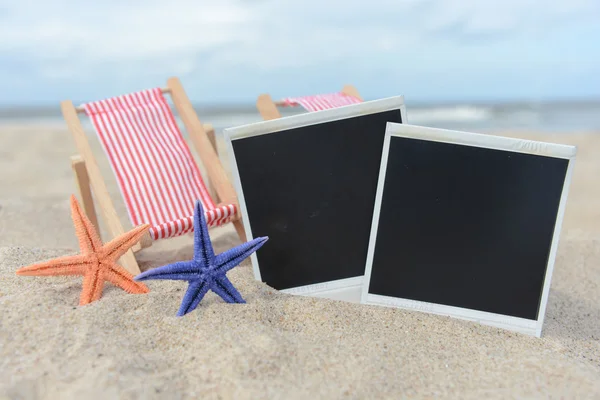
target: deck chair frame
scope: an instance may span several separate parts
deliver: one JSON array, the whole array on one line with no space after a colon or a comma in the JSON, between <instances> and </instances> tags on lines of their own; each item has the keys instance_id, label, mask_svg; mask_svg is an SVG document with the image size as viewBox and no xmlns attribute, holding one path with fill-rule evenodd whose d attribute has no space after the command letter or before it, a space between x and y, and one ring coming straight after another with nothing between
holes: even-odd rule
<instances>
[{"instance_id":1,"label":"deck chair frame","mask_svg":"<svg viewBox=\"0 0 600 400\"><path fill-rule=\"evenodd\" d=\"M100 210L109 233L113 238L125 232L115 208L78 115L86 112L82 106L75 107L71 100L61 101L61 110L67 126L73 137L79 154L71 157L71 164L85 213L100 233L92 192ZM197 115L178 77L172 77L167 80L167 86L160 90L165 94L170 94L174 105L206 170L208 190L213 194L215 203L224 204L235 204L237 212L231 221L242 241L246 240L236 193L218 156L216 140L212 126L202 124ZM153 241L147 233L135 246L121 257L120 264L134 275L141 272L134 254L144 248L151 246Z\"/></svg>"},{"instance_id":2,"label":"deck chair frame","mask_svg":"<svg viewBox=\"0 0 600 400\"><path fill-rule=\"evenodd\" d=\"M259 95L256 104L257 109L264 120L269 120L274 119L281 118L281 114L277 107L286 106L285 102L281 101L274 101L268 93L263 94ZM348 84L342 87L341 93L356 97L360 100L363 101L357 88L352 85Z\"/></svg>"}]
</instances>

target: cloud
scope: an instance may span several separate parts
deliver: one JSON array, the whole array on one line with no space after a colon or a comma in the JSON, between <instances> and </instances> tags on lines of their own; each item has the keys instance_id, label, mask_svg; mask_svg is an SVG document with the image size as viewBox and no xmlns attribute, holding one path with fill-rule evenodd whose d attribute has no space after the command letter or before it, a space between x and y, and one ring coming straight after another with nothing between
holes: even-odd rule
<instances>
[{"instance_id":1,"label":"cloud","mask_svg":"<svg viewBox=\"0 0 600 400\"><path fill-rule=\"evenodd\" d=\"M0 53L5 61L0 68L5 77L15 74L15 67L27 72L32 81L95 84L106 81L146 83L153 79L177 75L201 81L206 87L239 77L265 82L272 76L291 77L307 71L335 75L335 68L345 71L363 71L368 68L388 76L410 73L417 74L453 54L457 55L449 64L458 65L475 45L485 54L485 47L497 42L499 53L506 50L509 42L517 51L524 42L539 40L566 27L597 22L600 15L600 2L596 0L570 0L566 2L534 0L369 0L306 0L302 1L266 0L259 1L223 0L210 2L194 0L148 0L144 1L122 0L86 1L0 0ZM477 62L491 65L493 60L483 57Z\"/></svg>"},{"instance_id":2,"label":"cloud","mask_svg":"<svg viewBox=\"0 0 600 400\"><path fill-rule=\"evenodd\" d=\"M200 2L186 1L181 4L152 0L143 3L130 1L80 2L62 0L57 2L38 2L24 1L12 3L3 24L6 34L0 40L0 49L29 51L43 58L60 58L78 52L77 57L97 61L136 59L140 57L157 56L174 52L197 51L225 44L242 36L245 23L251 21L251 12L232 1L222 0L207 6L200 6Z\"/></svg>"}]
</instances>

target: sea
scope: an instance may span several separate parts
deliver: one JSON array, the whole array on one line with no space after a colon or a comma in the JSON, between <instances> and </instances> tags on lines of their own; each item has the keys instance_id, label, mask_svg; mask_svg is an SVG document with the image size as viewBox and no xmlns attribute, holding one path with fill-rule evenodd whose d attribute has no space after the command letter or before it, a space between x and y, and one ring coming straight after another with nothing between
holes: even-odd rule
<instances>
[{"instance_id":1,"label":"sea","mask_svg":"<svg viewBox=\"0 0 600 400\"><path fill-rule=\"evenodd\" d=\"M411 104L406 102L407 123L417 125L473 132L526 131L556 133L585 132L600 132L600 97L598 100L550 102L527 102L432 104ZM208 105L194 106L202 122L212 124L218 134L225 128L259 122L261 118L253 104L243 105ZM58 106L54 107L10 107L0 108L0 129L3 124L13 125L27 123L57 125L64 124ZM283 116L294 115L305 111L298 108L281 108ZM92 129L87 118L82 118L85 127Z\"/></svg>"}]
</instances>

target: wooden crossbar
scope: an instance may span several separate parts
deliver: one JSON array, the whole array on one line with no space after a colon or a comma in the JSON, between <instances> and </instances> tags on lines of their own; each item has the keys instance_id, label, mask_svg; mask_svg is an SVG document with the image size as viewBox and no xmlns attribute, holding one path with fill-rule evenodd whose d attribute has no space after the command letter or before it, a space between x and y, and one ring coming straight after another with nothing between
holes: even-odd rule
<instances>
[{"instance_id":1,"label":"wooden crossbar","mask_svg":"<svg viewBox=\"0 0 600 400\"><path fill-rule=\"evenodd\" d=\"M82 105L78 105L80 106L76 106L75 109L77 113L85 113L85 107ZM164 94L167 93L171 93L171 88L167 88L161 88L161 92Z\"/></svg>"},{"instance_id":2,"label":"wooden crossbar","mask_svg":"<svg viewBox=\"0 0 600 400\"><path fill-rule=\"evenodd\" d=\"M297 104L291 105L289 101L281 100L274 101L268 93L265 93L258 96L256 106L263 119L266 120L281 118L281 114L277 107L286 107L295 106ZM359 92L353 85L345 85L339 93L354 97L355 98L362 102L363 100Z\"/></svg>"}]
</instances>

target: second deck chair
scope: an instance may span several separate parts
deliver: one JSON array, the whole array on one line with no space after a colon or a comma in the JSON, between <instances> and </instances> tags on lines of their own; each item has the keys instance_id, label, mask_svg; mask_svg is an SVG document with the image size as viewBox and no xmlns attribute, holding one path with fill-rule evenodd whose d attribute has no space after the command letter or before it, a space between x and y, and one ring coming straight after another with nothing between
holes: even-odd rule
<instances>
[{"instance_id":1,"label":"second deck chair","mask_svg":"<svg viewBox=\"0 0 600 400\"><path fill-rule=\"evenodd\" d=\"M359 103L363 101L357 89L351 85L345 85L340 92L305 96L301 97L287 97L275 102L269 94L262 94L257 98L256 107L264 120L280 118L281 114L277 108L278 106L283 107L294 107L299 106L303 107L306 111L311 112L334 108L347 105Z\"/></svg>"},{"instance_id":2,"label":"second deck chair","mask_svg":"<svg viewBox=\"0 0 600 400\"><path fill-rule=\"evenodd\" d=\"M149 233L134 248L121 257L120 264L134 275L141 273L133 253L151 245L153 241L177 236L191 232L193 228L193 209L197 198L202 202L209 227L219 226L229 222L233 223L240 238L245 239L236 193L220 161L213 136L209 136L196 114L178 78L169 78L166 88L155 88L89 103L76 108L70 100L61 102L61 110L68 127L74 138L79 155L72 158L72 163L83 204L84 210L94 225L99 228L92 198L93 193L101 211L110 234L114 237L124 232L91 148L78 116L78 112L87 114L93 125L114 173L133 226L147 223L152 225ZM177 125L175 118L165 97L165 93L170 94L176 109L198 153L216 194L217 200L211 197L198 167Z\"/></svg>"}]
</instances>

